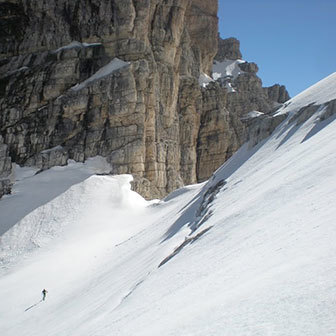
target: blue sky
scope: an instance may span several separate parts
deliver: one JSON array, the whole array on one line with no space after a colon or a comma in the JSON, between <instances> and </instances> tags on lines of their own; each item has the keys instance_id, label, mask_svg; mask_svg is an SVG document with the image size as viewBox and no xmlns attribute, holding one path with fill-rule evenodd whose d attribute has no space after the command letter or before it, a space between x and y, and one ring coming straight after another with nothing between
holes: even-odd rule
<instances>
[{"instance_id":1,"label":"blue sky","mask_svg":"<svg viewBox=\"0 0 336 336\"><path fill-rule=\"evenodd\" d=\"M219 0L219 29L222 38L235 37L240 40L243 57L246 61L255 62L259 67L259 75L266 87L278 83L285 85L292 97L332 73L336 71L336 0L243 0L235 1Z\"/></svg>"}]
</instances>

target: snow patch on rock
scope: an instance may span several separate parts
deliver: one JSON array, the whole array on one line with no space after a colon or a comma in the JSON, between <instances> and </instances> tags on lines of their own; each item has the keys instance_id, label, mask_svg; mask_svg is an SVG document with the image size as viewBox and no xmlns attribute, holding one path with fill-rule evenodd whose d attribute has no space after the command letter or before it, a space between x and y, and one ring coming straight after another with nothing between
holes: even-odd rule
<instances>
[{"instance_id":1,"label":"snow patch on rock","mask_svg":"<svg viewBox=\"0 0 336 336\"><path fill-rule=\"evenodd\" d=\"M78 84L71 88L74 91L78 91L86 87L94 82L103 78L121 69L130 65L130 62L126 62L121 60L122 59L114 58L113 60L106 65L100 69L93 75L80 84Z\"/></svg>"},{"instance_id":2,"label":"snow patch on rock","mask_svg":"<svg viewBox=\"0 0 336 336\"><path fill-rule=\"evenodd\" d=\"M251 111L249 112L241 118L242 120L256 118L261 116L265 114L264 113L257 111Z\"/></svg>"},{"instance_id":3,"label":"snow patch on rock","mask_svg":"<svg viewBox=\"0 0 336 336\"><path fill-rule=\"evenodd\" d=\"M89 47L102 45L102 43L83 43L76 41L74 41L69 44L61 47L53 51L53 53L57 53L63 50L67 50L75 48L84 48Z\"/></svg>"},{"instance_id":4,"label":"snow patch on rock","mask_svg":"<svg viewBox=\"0 0 336 336\"><path fill-rule=\"evenodd\" d=\"M214 82L214 79L207 75L208 74L202 73L201 73L199 77L199 85L204 88L208 86L209 83Z\"/></svg>"},{"instance_id":5,"label":"snow patch on rock","mask_svg":"<svg viewBox=\"0 0 336 336\"><path fill-rule=\"evenodd\" d=\"M225 60L221 62L215 61L214 62L212 70L213 72L212 76L214 80L221 78L229 77L233 80L234 80L243 72L238 65L246 62L243 60Z\"/></svg>"}]
</instances>

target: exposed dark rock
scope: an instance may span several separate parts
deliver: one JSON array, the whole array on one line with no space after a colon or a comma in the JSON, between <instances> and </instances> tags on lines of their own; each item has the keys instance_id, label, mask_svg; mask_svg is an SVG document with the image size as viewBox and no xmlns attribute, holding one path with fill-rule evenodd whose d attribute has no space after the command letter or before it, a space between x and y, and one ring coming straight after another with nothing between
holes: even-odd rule
<instances>
[{"instance_id":1,"label":"exposed dark rock","mask_svg":"<svg viewBox=\"0 0 336 336\"><path fill-rule=\"evenodd\" d=\"M248 133L247 139L249 142L249 146L252 147L256 145L271 135L275 128L287 118L286 113L278 116L273 116L264 114L257 117L243 119L243 122L247 125Z\"/></svg>"},{"instance_id":2,"label":"exposed dark rock","mask_svg":"<svg viewBox=\"0 0 336 336\"><path fill-rule=\"evenodd\" d=\"M0 3L0 56L4 55L17 53L19 44L23 41L25 35L25 31L27 26L29 22L29 17L25 12L23 4L18 1L5 1Z\"/></svg>"},{"instance_id":3,"label":"exposed dark rock","mask_svg":"<svg viewBox=\"0 0 336 336\"><path fill-rule=\"evenodd\" d=\"M234 60L241 59L242 55L240 51L240 41L233 37L225 39L221 39L219 36L218 41L218 52L215 58L218 61L222 61L226 59Z\"/></svg>"},{"instance_id":4,"label":"exposed dark rock","mask_svg":"<svg viewBox=\"0 0 336 336\"><path fill-rule=\"evenodd\" d=\"M202 108L199 132L197 146L197 177L198 181L203 181L209 178L215 170L229 158L233 155L233 154L241 145L245 140L245 130L244 126L241 122L237 113L232 113L227 107L227 100L231 94L227 94L226 89L221 87L217 84L209 84L207 88L202 91Z\"/></svg>"},{"instance_id":5,"label":"exposed dark rock","mask_svg":"<svg viewBox=\"0 0 336 336\"><path fill-rule=\"evenodd\" d=\"M3 144L3 139L0 134L0 198L5 194L7 194L11 192L11 187L12 185L10 175L11 177L12 170L12 166L11 159L9 156L7 145Z\"/></svg>"},{"instance_id":6,"label":"exposed dark rock","mask_svg":"<svg viewBox=\"0 0 336 336\"><path fill-rule=\"evenodd\" d=\"M158 268L162 267L164 265L172 259L177 255L188 245L194 243L210 230L211 230L212 226L206 228L194 236L186 237L183 243L176 248L172 253L162 260L158 266Z\"/></svg>"},{"instance_id":7,"label":"exposed dark rock","mask_svg":"<svg viewBox=\"0 0 336 336\"><path fill-rule=\"evenodd\" d=\"M255 74L257 73L259 69L256 63L254 63L244 62L246 63L242 63L238 65L242 70L242 71Z\"/></svg>"},{"instance_id":8,"label":"exposed dark rock","mask_svg":"<svg viewBox=\"0 0 336 336\"><path fill-rule=\"evenodd\" d=\"M285 86L277 84L273 85L274 86L264 88L265 91L269 99L275 102L281 103L285 103L286 101L290 99L290 98Z\"/></svg>"}]
</instances>

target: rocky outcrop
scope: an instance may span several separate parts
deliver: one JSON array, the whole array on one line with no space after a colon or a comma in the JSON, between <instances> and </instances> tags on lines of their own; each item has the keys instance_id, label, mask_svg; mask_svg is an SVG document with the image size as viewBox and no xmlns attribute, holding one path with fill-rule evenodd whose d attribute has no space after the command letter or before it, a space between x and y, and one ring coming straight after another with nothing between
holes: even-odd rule
<instances>
[{"instance_id":1,"label":"rocky outcrop","mask_svg":"<svg viewBox=\"0 0 336 336\"><path fill-rule=\"evenodd\" d=\"M336 115L336 101L335 99L321 105L313 103L308 104L308 105L301 108L297 113L293 114L288 122L291 123L295 123L296 126L300 126L309 119L315 114L318 114L316 125L317 129L319 127L319 123L324 121Z\"/></svg>"},{"instance_id":2,"label":"rocky outcrop","mask_svg":"<svg viewBox=\"0 0 336 336\"><path fill-rule=\"evenodd\" d=\"M257 76L258 68L257 64L241 61L242 56L239 47L239 41L233 38L223 40L219 38L219 48L215 59L217 64L216 68L222 71L221 77L214 83L210 83L202 92L202 108L200 128L197 149L197 177L199 182L208 179L214 171L234 153L245 141L249 141L253 146L271 134L277 125L283 121L283 117L272 117L270 114L289 98L288 94L284 86L275 85L269 88L263 88L261 79ZM245 117L252 111L258 111L259 117Z\"/></svg>"},{"instance_id":3,"label":"rocky outcrop","mask_svg":"<svg viewBox=\"0 0 336 336\"><path fill-rule=\"evenodd\" d=\"M210 83L206 89L202 90L202 108L199 132L197 146L197 180L201 182L209 178L215 170L223 164L226 160L232 156L245 140L245 130L244 126L236 113L232 113L226 108L228 95L225 88L220 87L217 83Z\"/></svg>"},{"instance_id":4,"label":"rocky outcrop","mask_svg":"<svg viewBox=\"0 0 336 336\"><path fill-rule=\"evenodd\" d=\"M332 100L321 105L313 103L308 104L295 111L290 111L291 104L285 104L284 109L289 108L287 111L281 111L281 113L277 113L266 115L261 113L257 115L252 114L243 119L243 121L248 130L247 140L249 143L249 147L253 147L271 135L271 134L279 124L285 120L287 124L292 124L296 127L299 127L314 115L316 114L315 125L301 142L304 142L335 118L336 112L336 100ZM289 138L291 133L288 133Z\"/></svg>"},{"instance_id":5,"label":"rocky outcrop","mask_svg":"<svg viewBox=\"0 0 336 336\"><path fill-rule=\"evenodd\" d=\"M283 114L278 116L267 115L265 114L261 114L256 117L253 116L244 118L243 121L246 126L247 131L247 140L251 149L253 147L271 135L277 126L287 118L287 114Z\"/></svg>"},{"instance_id":6,"label":"rocky outcrop","mask_svg":"<svg viewBox=\"0 0 336 336\"><path fill-rule=\"evenodd\" d=\"M257 76L258 68L257 64L250 62L237 63L237 67L241 70L237 76L226 79L223 83L227 86L228 82L233 89L228 95L226 107L232 114L242 117L250 111L259 111L267 114L289 99L288 93L285 87L277 84L268 88L263 88L261 79ZM219 63L229 59L235 60L241 58L242 56L239 50L239 43L232 38L223 40L219 37L219 45L224 49L219 49L218 53L215 58ZM227 46L229 52L226 52L225 46Z\"/></svg>"},{"instance_id":7,"label":"rocky outcrop","mask_svg":"<svg viewBox=\"0 0 336 336\"><path fill-rule=\"evenodd\" d=\"M250 62L246 62L238 65L240 69L244 72L250 73L252 74L256 74L259 70L259 69L256 63Z\"/></svg>"},{"instance_id":8,"label":"rocky outcrop","mask_svg":"<svg viewBox=\"0 0 336 336\"><path fill-rule=\"evenodd\" d=\"M254 110L266 113L272 110L275 102L269 100L264 91L262 87L262 83L260 79L253 73L243 73L238 76L236 80L234 80L233 85L235 92L228 94L227 107L230 112L242 117L247 113Z\"/></svg>"},{"instance_id":9,"label":"rocky outcrop","mask_svg":"<svg viewBox=\"0 0 336 336\"><path fill-rule=\"evenodd\" d=\"M234 60L241 59L242 55L240 49L240 41L233 37L225 39L220 39L222 38L218 37L218 52L216 56L216 60L221 61L228 59L230 60Z\"/></svg>"},{"instance_id":10,"label":"rocky outcrop","mask_svg":"<svg viewBox=\"0 0 336 336\"><path fill-rule=\"evenodd\" d=\"M274 86L264 88L265 91L267 96L268 96L269 100L280 103L284 103L288 100L290 99L290 98L285 86L277 84L273 85Z\"/></svg>"}]
</instances>

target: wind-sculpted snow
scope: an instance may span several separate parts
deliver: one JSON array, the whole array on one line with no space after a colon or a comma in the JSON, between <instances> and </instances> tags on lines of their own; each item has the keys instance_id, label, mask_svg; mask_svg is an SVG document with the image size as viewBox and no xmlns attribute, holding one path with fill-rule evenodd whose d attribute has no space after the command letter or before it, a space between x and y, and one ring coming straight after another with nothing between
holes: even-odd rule
<instances>
[{"instance_id":1,"label":"wind-sculpted snow","mask_svg":"<svg viewBox=\"0 0 336 336\"><path fill-rule=\"evenodd\" d=\"M332 103L317 95L318 108L297 123L303 110L311 101L293 102L294 111L287 110L291 117L281 123L269 137L251 149L247 143L204 184L190 186L176 191L161 202L148 202L131 191L128 176L93 176L77 184L25 217L2 237L1 246L6 252L7 265L0 270L0 329L3 336L73 336L92 335L96 336L203 335L223 336L250 335L273 336L304 335L315 336L336 334L335 316L336 276L335 216L336 126L335 115L327 110ZM49 291L46 301L40 302L40 292L44 287ZM19 200L20 192L12 196L12 201ZM21 186L28 182L28 176Z\"/></svg>"},{"instance_id":2,"label":"wind-sculpted snow","mask_svg":"<svg viewBox=\"0 0 336 336\"><path fill-rule=\"evenodd\" d=\"M59 196L46 204L32 211L1 237L0 252L0 261L7 263L20 254L24 254L38 248L48 245L51 241L60 236L68 233L78 226L78 230L95 230L99 223L106 221L111 217L115 217L125 208L130 208L135 209L143 207L148 203L141 196L131 191L130 186L131 176L126 175L117 177L101 176L91 176L81 183L75 185ZM74 227L74 223L79 223L75 226Z\"/></svg>"},{"instance_id":3,"label":"wind-sculpted snow","mask_svg":"<svg viewBox=\"0 0 336 336\"><path fill-rule=\"evenodd\" d=\"M49 170L43 172L36 175L38 170L33 168L15 166L13 179L16 181L11 195L4 197L0 202L0 236L21 220L27 215L39 207L47 203L63 193L73 185L83 181L93 174L102 174L111 172L111 166L101 157L89 158L84 164L69 160L68 165L64 167L54 167Z\"/></svg>"}]
</instances>

